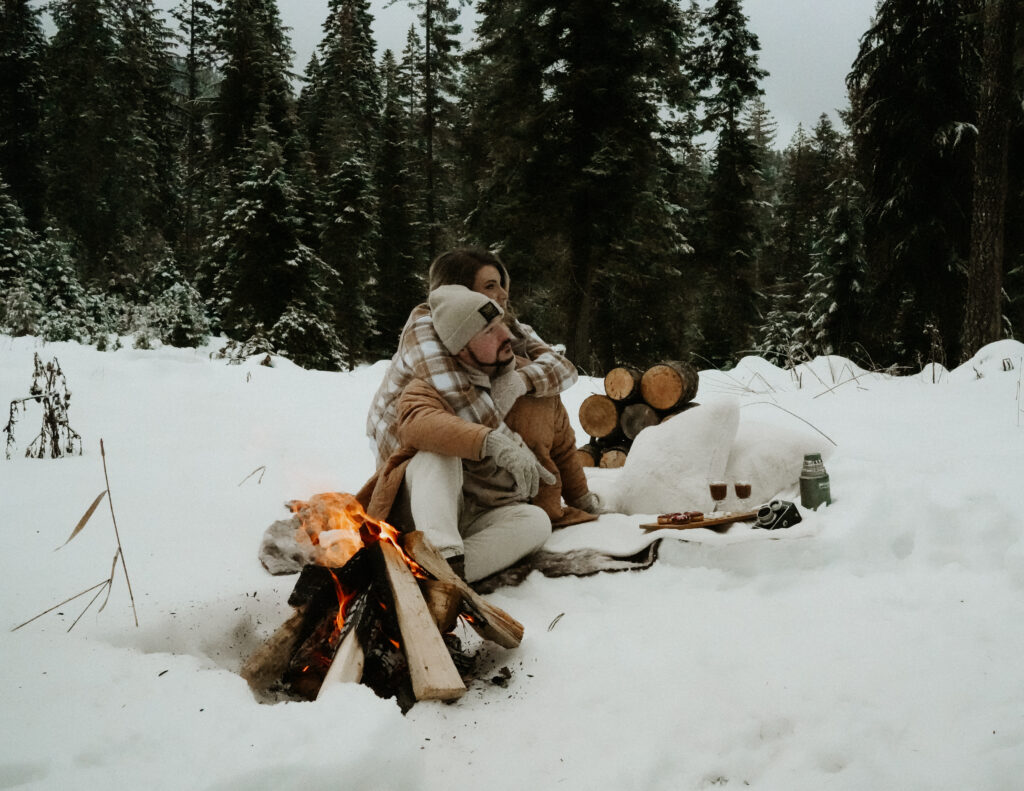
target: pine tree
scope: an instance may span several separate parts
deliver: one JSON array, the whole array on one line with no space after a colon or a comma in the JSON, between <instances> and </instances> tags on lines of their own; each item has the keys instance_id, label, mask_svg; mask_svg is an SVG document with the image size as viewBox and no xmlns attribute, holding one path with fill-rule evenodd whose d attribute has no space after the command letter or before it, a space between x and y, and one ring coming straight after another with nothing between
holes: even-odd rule
<instances>
[{"instance_id":1,"label":"pine tree","mask_svg":"<svg viewBox=\"0 0 1024 791\"><path fill-rule=\"evenodd\" d=\"M0 330L17 336L35 333L38 319L43 310L42 293L39 283L38 253L36 240L18 203L11 196L6 185L0 180Z\"/></svg>"},{"instance_id":2,"label":"pine tree","mask_svg":"<svg viewBox=\"0 0 1024 791\"><path fill-rule=\"evenodd\" d=\"M971 142L976 116L973 98L977 38L968 16L977 9L979 0L953 0L943 3L923 3L916 0L886 0L879 5L874 26L862 37L860 50L848 79L852 106L850 124L866 192L865 235L871 269L867 282L871 353L907 364L930 358L933 326L943 340L945 357L959 359L965 279L962 273L970 248Z\"/></svg>"},{"instance_id":3,"label":"pine tree","mask_svg":"<svg viewBox=\"0 0 1024 791\"><path fill-rule=\"evenodd\" d=\"M339 287L332 290L333 326L344 347L344 361L350 368L365 357L374 345L376 326L373 311L379 288L376 258L379 241L378 201L375 174L378 158L381 95L368 0L330 0L323 38L317 48L315 72L307 73L309 82L303 93L304 125L321 185L320 236L317 251L327 266L340 275ZM383 284L381 296L387 293L388 284Z\"/></svg>"},{"instance_id":4,"label":"pine tree","mask_svg":"<svg viewBox=\"0 0 1024 791\"><path fill-rule=\"evenodd\" d=\"M782 187L785 158L776 148L777 124L761 98L754 98L744 114L744 125L757 152L758 164L752 176L754 220L757 229L772 229L778 221L777 213L780 209L780 192ZM752 271L752 285L758 292L775 281L779 270L781 240L773 233L762 231L762 239L756 250Z\"/></svg>"},{"instance_id":5,"label":"pine tree","mask_svg":"<svg viewBox=\"0 0 1024 791\"><path fill-rule=\"evenodd\" d=\"M295 129L294 103L289 77L293 53L274 0L223 0L218 9L216 30L218 65L223 77L218 88L212 114L212 133L214 150L221 163L228 163L240 149L245 147L259 124L267 123L281 142L291 140Z\"/></svg>"},{"instance_id":6,"label":"pine tree","mask_svg":"<svg viewBox=\"0 0 1024 791\"><path fill-rule=\"evenodd\" d=\"M430 261L448 245L453 237L450 223L456 189L455 139L456 135L459 62L461 25L458 21L459 11L470 0L416 0L410 4L420 8L419 20L423 30L424 49L422 67L424 101L422 134L425 152L424 166L425 196L424 212L427 231L427 254Z\"/></svg>"},{"instance_id":7,"label":"pine tree","mask_svg":"<svg viewBox=\"0 0 1024 791\"><path fill-rule=\"evenodd\" d=\"M307 85L303 92L304 127L318 175L322 177L334 172L340 163L355 157L372 163L377 143L380 106L380 89L375 58L375 44L372 32L372 21L367 0L329 0L327 17L323 25L323 37L317 48L314 71L307 73Z\"/></svg>"},{"instance_id":8,"label":"pine tree","mask_svg":"<svg viewBox=\"0 0 1024 791\"><path fill-rule=\"evenodd\" d=\"M706 233L703 246L699 251L704 267L704 312L701 318L706 355L714 364L723 364L750 347L752 326L757 313L753 268L761 238L755 202L754 184L759 164L759 153L749 130L743 123L743 116L752 101L763 92L758 83L767 74L757 66L758 37L749 31L739 0L717 0L702 15L703 40L698 55L705 112L704 127L717 136L706 208Z\"/></svg>"},{"instance_id":9,"label":"pine tree","mask_svg":"<svg viewBox=\"0 0 1024 791\"><path fill-rule=\"evenodd\" d=\"M82 276L89 281L131 280L162 253L164 237L173 232L175 191L173 174L174 136L169 36L147 0L61 0L51 6L56 31L50 43L47 61L48 96L45 126L49 149L48 202L56 222L80 243L79 259Z\"/></svg>"},{"instance_id":10,"label":"pine tree","mask_svg":"<svg viewBox=\"0 0 1024 791\"><path fill-rule=\"evenodd\" d=\"M974 161L970 252L968 260L962 345L962 357L967 358L985 344L998 340L1004 335L1003 298L1003 273L1005 266L1007 205L1009 193L1009 154L1010 130L1018 95L1013 82L1015 60L1020 54L1018 38L1021 15L1018 0L985 0L981 17L982 39L979 88L976 101L978 130Z\"/></svg>"},{"instance_id":11,"label":"pine tree","mask_svg":"<svg viewBox=\"0 0 1024 791\"><path fill-rule=\"evenodd\" d=\"M211 179L216 170L212 167L211 144L208 132L208 122L216 93L215 61L216 57L215 10L213 4L204 0L183 0L171 13L178 25L178 36L185 53L181 65L178 99L181 111L183 131L178 157L181 185L181 231L176 248L178 257L188 276L195 277L200 269L200 255L209 220L206 208L211 204L215 189Z\"/></svg>"},{"instance_id":12,"label":"pine tree","mask_svg":"<svg viewBox=\"0 0 1024 791\"><path fill-rule=\"evenodd\" d=\"M401 136L408 166L407 194L415 245L413 254L420 263L431 261L429 235L429 224L426 218L426 170L423 165L427 160L425 140L422 132L425 125L425 111L426 101L422 66L425 58L423 41L413 24L407 32L406 43L397 67L395 95L400 105L401 116L404 120ZM467 173L463 170L460 174L460 194L465 204Z\"/></svg>"},{"instance_id":13,"label":"pine tree","mask_svg":"<svg viewBox=\"0 0 1024 791\"><path fill-rule=\"evenodd\" d=\"M806 292L801 304L803 315L802 341L809 355L839 353L849 356L860 356L860 340L863 336L865 256L864 249L864 189L854 175L852 155L847 144L837 154L834 177L827 190L831 205L826 214L825 224L814 254L812 267L806 276Z\"/></svg>"},{"instance_id":14,"label":"pine tree","mask_svg":"<svg viewBox=\"0 0 1024 791\"><path fill-rule=\"evenodd\" d=\"M288 176L284 150L269 122L255 126L250 143L236 153L240 169L222 202L225 209L209 253L215 268L215 298L222 329L236 341L244 342L268 331L277 350L299 363L337 369L342 350L337 338L328 332L312 345L293 323L297 315L316 322L329 323L330 309L326 295L338 291L337 276L302 240L302 221L297 211L298 196Z\"/></svg>"},{"instance_id":15,"label":"pine tree","mask_svg":"<svg viewBox=\"0 0 1024 791\"><path fill-rule=\"evenodd\" d=\"M325 192L330 217L321 236L320 254L327 266L338 273L340 279L337 287L331 290L335 321L334 326L344 348L344 362L350 369L367 357L369 349L374 348L377 329L371 306L377 299L376 289L380 289L381 298L387 296L389 285L376 281L375 258L379 243L377 219L377 202L370 168L359 158L354 157L339 164L337 170L329 177Z\"/></svg>"},{"instance_id":16,"label":"pine tree","mask_svg":"<svg viewBox=\"0 0 1024 791\"><path fill-rule=\"evenodd\" d=\"M420 301L424 290L422 277L417 272L423 268L418 252L414 227L415 208L411 199L413 176L410 167L411 153L406 134L407 117L403 104L398 68L392 52L388 49L383 55L381 69L383 94L382 98L381 139L376 171L376 182L380 200L378 213L380 226L377 265L380 287L377 291L378 299L374 309L379 330L376 343L370 346L371 357L386 357L391 353L412 307Z\"/></svg>"},{"instance_id":17,"label":"pine tree","mask_svg":"<svg viewBox=\"0 0 1024 791\"><path fill-rule=\"evenodd\" d=\"M37 231L42 229L45 200L45 183L43 173L44 146L41 133L44 92L44 63L46 43L40 20L40 10L31 6L30 0L7 0L0 8L0 85L0 178L6 181L11 198L20 205L29 227Z\"/></svg>"},{"instance_id":18,"label":"pine tree","mask_svg":"<svg viewBox=\"0 0 1024 791\"><path fill-rule=\"evenodd\" d=\"M667 350L651 342L650 326L664 326L660 311L680 293L687 245L681 229L683 213L673 194L677 167L674 151L682 147L678 117L690 108L691 94L684 66L692 32L676 3L648 0L625 7L613 2L535 0L525 3L483 2L467 88L474 113L466 142L474 163L478 197L473 213L473 234L500 246L516 280L528 291L512 298L537 314L531 317L544 337L566 340L570 357L588 368L610 367L616 360L663 353ZM544 316L542 310L555 304L561 309Z\"/></svg>"}]
</instances>

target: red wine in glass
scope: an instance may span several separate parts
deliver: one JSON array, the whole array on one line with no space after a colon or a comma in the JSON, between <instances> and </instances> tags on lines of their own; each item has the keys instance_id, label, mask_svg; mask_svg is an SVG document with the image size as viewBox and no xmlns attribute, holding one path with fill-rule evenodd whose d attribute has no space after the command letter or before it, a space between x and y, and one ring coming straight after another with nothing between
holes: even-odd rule
<instances>
[{"instance_id":1,"label":"red wine in glass","mask_svg":"<svg viewBox=\"0 0 1024 791\"><path fill-rule=\"evenodd\" d=\"M734 490L737 497L740 501L740 507L745 508L746 500L751 496L752 488L750 481L740 480L734 482Z\"/></svg>"},{"instance_id":2,"label":"red wine in glass","mask_svg":"<svg viewBox=\"0 0 1024 791\"><path fill-rule=\"evenodd\" d=\"M719 510L718 505L727 496L728 486L725 481L714 481L709 484L710 495L715 502L714 509L715 513Z\"/></svg>"}]
</instances>

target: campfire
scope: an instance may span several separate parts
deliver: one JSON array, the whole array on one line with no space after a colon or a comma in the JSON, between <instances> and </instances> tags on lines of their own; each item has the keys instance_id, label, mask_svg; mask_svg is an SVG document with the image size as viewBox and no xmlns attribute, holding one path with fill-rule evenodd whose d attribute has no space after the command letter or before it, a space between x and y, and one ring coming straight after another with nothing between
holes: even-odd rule
<instances>
[{"instance_id":1,"label":"campfire","mask_svg":"<svg viewBox=\"0 0 1024 791\"><path fill-rule=\"evenodd\" d=\"M314 700L333 684L348 682L364 683L384 698L395 696L403 711L419 700L453 700L467 692L463 676L472 673L473 657L464 652L454 628L460 617L484 639L509 649L520 644L524 627L503 611L482 599L457 575L421 532L403 534L387 523L369 518L352 495L332 493L287 503L297 520L297 539L312 544L314 562L303 566L288 601L295 611L247 661L241 672L255 692Z\"/></svg>"}]
</instances>

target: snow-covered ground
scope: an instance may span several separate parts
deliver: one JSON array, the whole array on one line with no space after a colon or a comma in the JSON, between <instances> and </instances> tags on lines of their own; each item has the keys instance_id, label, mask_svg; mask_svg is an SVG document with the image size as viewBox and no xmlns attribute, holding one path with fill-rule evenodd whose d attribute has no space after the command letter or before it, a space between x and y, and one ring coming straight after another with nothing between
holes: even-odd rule
<instances>
[{"instance_id":1,"label":"snow-covered ground","mask_svg":"<svg viewBox=\"0 0 1024 791\"><path fill-rule=\"evenodd\" d=\"M335 687L318 702L259 705L237 672L243 660L286 618L293 577L270 577L256 558L261 534L284 513L283 501L323 491L355 491L373 470L363 420L384 363L345 373L308 372L278 359L274 368L210 359L212 349L98 352L88 347L0 337L0 404L28 394L34 353L59 360L73 394L69 422L84 440L84 456L36 461L20 456L39 428L34 405L16 422L16 457L0 461L1 574L5 623L0 642L4 734L0 744L0 788L53 789L644 789L1014 789L1024 775L1024 420L1021 389L1024 345L1009 340L992 345L963 367L895 378L864 372L837 358L820 359L793 375L752 357L729 373L702 372L701 395L727 394L745 404L770 401L828 434L838 445L827 464L834 500L791 531L761 532L740 524L721 535L702 529L667 534L658 563L645 572L551 579L537 575L489 597L526 625L521 648L489 654L489 662L513 671L507 688L491 684L486 672L456 704L419 703L406 715L359 684ZM106 501L78 537L56 552L105 483L99 440L105 444L113 504L140 622L135 628L128 591L119 572L106 610L95 606L67 633L88 599L78 599L12 633L8 629L108 576L116 542ZM551 546L637 544L643 516L610 515L554 536ZM601 382L587 379L565 395L569 415Z\"/></svg>"}]
</instances>

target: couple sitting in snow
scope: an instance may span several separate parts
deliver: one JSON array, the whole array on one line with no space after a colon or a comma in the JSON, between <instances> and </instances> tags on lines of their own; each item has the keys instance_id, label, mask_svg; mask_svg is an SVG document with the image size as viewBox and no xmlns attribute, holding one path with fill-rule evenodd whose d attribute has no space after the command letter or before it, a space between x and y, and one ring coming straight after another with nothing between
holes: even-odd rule
<instances>
[{"instance_id":1,"label":"couple sitting in snow","mask_svg":"<svg viewBox=\"0 0 1024 791\"><path fill-rule=\"evenodd\" d=\"M507 313L509 280L506 268L494 254L478 249L458 249L440 255L430 266L428 303L415 307L402 333L398 349L375 396L368 417L367 430L376 450L378 470L357 496L371 517L390 520L401 528L421 530L467 581L477 581L506 567L543 546L554 527L594 520L601 509L598 496L590 491L575 452L575 436L559 394L578 380L575 367Z\"/></svg>"}]
</instances>

